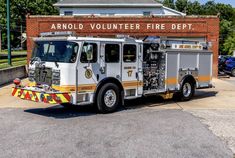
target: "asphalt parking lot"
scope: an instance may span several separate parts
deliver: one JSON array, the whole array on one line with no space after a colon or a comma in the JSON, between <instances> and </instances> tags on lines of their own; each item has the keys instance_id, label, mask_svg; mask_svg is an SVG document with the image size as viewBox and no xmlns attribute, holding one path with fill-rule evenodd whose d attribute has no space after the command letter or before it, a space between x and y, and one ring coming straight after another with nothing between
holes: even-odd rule
<instances>
[{"instance_id":1,"label":"asphalt parking lot","mask_svg":"<svg viewBox=\"0 0 235 158\"><path fill-rule=\"evenodd\" d=\"M90 107L84 107L73 109L65 109L58 105L54 106L29 102L10 97L10 86L5 86L0 89L0 157L103 157L185 157L189 158L200 157L225 157L232 158L235 151L235 85L232 78L223 80L213 80L216 88L197 91L195 98L191 101L187 102L175 102L172 100L164 101L155 97L140 99L126 102L125 107L121 107L118 112L106 115L96 114L94 110Z\"/></svg>"},{"instance_id":2,"label":"asphalt parking lot","mask_svg":"<svg viewBox=\"0 0 235 158\"><path fill-rule=\"evenodd\" d=\"M235 77L231 77L229 78L224 78L223 80L228 82L234 85L235 85Z\"/></svg>"}]
</instances>

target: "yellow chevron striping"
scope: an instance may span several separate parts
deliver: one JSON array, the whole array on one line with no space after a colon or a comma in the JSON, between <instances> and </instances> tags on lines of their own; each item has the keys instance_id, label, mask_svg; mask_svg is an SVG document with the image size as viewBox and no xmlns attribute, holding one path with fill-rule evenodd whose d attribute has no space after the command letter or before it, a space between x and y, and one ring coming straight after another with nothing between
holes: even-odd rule
<instances>
[{"instance_id":1,"label":"yellow chevron striping","mask_svg":"<svg viewBox=\"0 0 235 158\"><path fill-rule=\"evenodd\" d=\"M28 91L28 92L30 96L30 98L32 101L36 101L34 96L32 92L33 91Z\"/></svg>"},{"instance_id":2,"label":"yellow chevron striping","mask_svg":"<svg viewBox=\"0 0 235 158\"><path fill-rule=\"evenodd\" d=\"M62 103L68 102L68 100L62 95L64 94L57 94L57 97L59 97Z\"/></svg>"},{"instance_id":3,"label":"yellow chevron striping","mask_svg":"<svg viewBox=\"0 0 235 158\"><path fill-rule=\"evenodd\" d=\"M36 92L36 95L39 101L40 101L41 97L40 98L41 94L42 93Z\"/></svg>"},{"instance_id":4,"label":"yellow chevron striping","mask_svg":"<svg viewBox=\"0 0 235 158\"><path fill-rule=\"evenodd\" d=\"M28 91L24 90L23 91L20 97L22 99L24 99L27 92Z\"/></svg>"}]
</instances>

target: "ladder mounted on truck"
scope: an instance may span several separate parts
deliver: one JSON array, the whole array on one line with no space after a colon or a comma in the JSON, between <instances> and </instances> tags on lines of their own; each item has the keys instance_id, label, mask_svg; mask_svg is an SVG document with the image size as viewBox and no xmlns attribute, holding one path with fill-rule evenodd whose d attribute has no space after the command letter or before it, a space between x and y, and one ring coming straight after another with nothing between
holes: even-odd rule
<instances>
[{"instance_id":1,"label":"ladder mounted on truck","mask_svg":"<svg viewBox=\"0 0 235 158\"><path fill-rule=\"evenodd\" d=\"M161 43L161 47L167 49L165 48L176 49L191 49L206 50L210 49L212 45L211 42L206 42L195 40L184 39L170 38L166 37L152 36L146 36L143 40L143 42L150 43Z\"/></svg>"}]
</instances>

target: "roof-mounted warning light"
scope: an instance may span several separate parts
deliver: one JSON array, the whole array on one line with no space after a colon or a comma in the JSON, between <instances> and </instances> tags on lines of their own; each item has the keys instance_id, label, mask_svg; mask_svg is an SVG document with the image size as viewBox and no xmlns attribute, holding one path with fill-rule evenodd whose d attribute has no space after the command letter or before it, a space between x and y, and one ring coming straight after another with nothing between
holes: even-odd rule
<instances>
[{"instance_id":1,"label":"roof-mounted warning light","mask_svg":"<svg viewBox=\"0 0 235 158\"><path fill-rule=\"evenodd\" d=\"M155 43L160 43L161 39L159 36L146 36L143 40L144 42Z\"/></svg>"},{"instance_id":2,"label":"roof-mounted warning light","mask_svg":"<svg viewBox=\"0 0 235 158\"><path fill-rule=\"evenodd\" d=\"M63 36L75 36L75 33L71 31L63 31L59 32L46 32L40 33L40 36L43 37L48 37Z\"/></svg>"},{"instance_id":3,"label":"roof-mounted warning light","mask_svg":"<svg viewBox=\"0 0 235 158\"><path fill-rule=\"evenodd\" d=\"M129 35L121 34L117 34L116 37L117 38L121 39L125 39L125 41L135 41L135 38L134 38Z\"/></svg>"}]
</instances>

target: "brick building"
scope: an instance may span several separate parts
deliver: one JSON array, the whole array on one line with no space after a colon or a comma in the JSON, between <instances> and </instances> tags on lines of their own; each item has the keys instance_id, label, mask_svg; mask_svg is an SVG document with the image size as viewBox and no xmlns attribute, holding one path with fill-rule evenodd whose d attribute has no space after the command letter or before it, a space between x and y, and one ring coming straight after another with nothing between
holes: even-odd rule
<instances>
[{"instance_id":1,"label":"brick building","mask_svg":"<svg viewBox=\"0 0 235 158\"><path fill-rule=\"evenodd\" d=\"M219 18L214 16L150 16L146 17L144 16L126 17L110 16L106 17L86 16L27 16L27 39L28 58L30 58L32 50L33 42L33 37L38 37L41 32L69 31L73 31L79 36L92 36L107 37L114 36L118 34L126 34L136 38L143 38L146 36L163 36L169 38L185 39L196 40L202 41L211 42L214 55L213 58L213 72L216 77L218 69L217 67L218 61L219 35Z\"/></svg>"}]
</instances>

